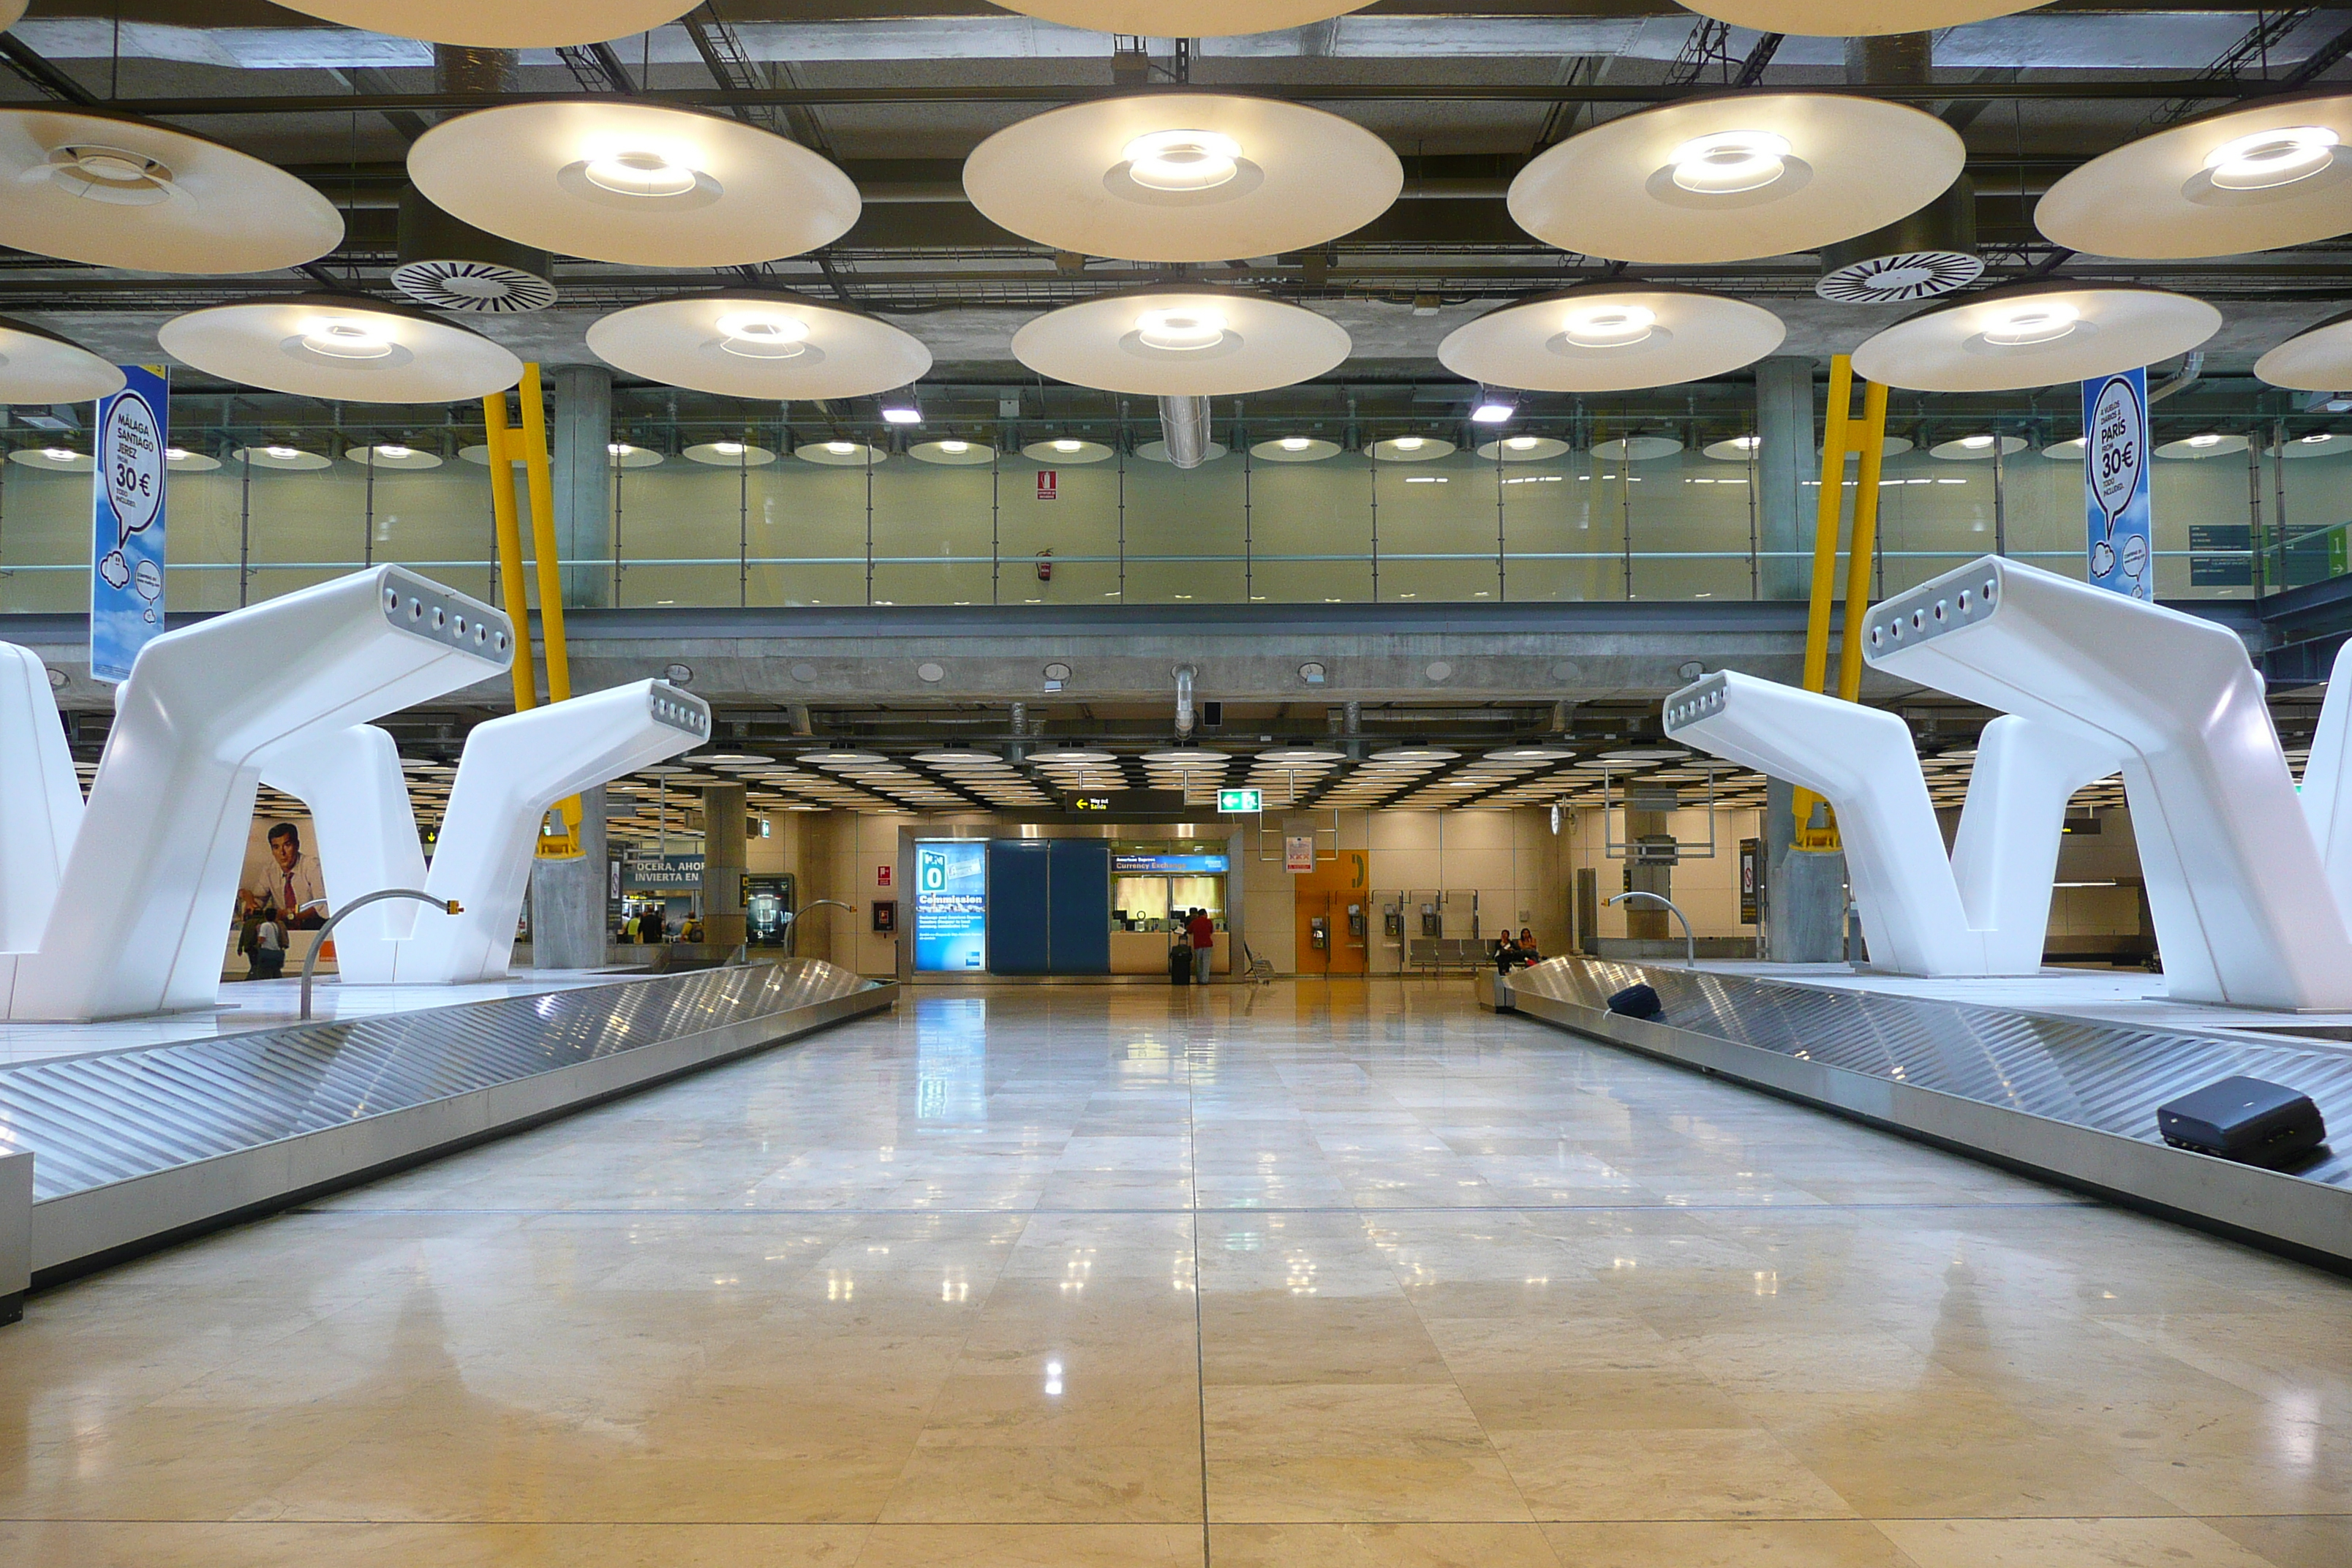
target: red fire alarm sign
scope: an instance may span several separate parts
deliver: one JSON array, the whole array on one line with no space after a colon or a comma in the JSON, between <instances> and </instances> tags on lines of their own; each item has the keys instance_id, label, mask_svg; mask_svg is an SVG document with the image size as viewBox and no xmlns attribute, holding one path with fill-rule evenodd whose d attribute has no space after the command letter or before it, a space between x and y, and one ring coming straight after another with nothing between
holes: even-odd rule
<instances>
[{"instance_id":1,"label":"red fire alarm sign","mask_svg":"<svg viewBox=\"0 0 2352 1568\"><path fill-rule=\"evenodd\" d=\"M1055 470L1040 470L1036 476L1036 499L1041 501L1052 501L1058 499L1058 473Z\"/></svg>"}]
</instances>

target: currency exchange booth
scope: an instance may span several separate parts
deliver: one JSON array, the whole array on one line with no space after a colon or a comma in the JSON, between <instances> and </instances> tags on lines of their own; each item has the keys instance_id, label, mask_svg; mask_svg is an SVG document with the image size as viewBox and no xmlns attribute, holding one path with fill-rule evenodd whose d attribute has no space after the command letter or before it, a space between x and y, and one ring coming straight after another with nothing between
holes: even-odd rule
<instances>
[{"instance_id":1,"label":"currency exchange booth","mask_svg":"<svg viewBox=\"0 0 2352 1568\"><path fill-rule=\"evenodd\" d=\"M1191 908L1205 909L1217 930L1213 972L1231 973L1234 944L1228 924L1230 856L1223 841L1061 836L1011 838L916 838L905 846L913 908L910 978L1166 975L1170 950Z\"/></svg>"}]
</instances>

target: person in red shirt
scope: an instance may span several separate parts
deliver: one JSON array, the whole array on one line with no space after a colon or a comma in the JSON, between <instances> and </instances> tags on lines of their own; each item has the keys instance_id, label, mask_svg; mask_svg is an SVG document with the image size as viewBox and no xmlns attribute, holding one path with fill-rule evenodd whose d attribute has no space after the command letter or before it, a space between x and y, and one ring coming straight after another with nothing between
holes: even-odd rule
<instances>
[{"instance_id":1,"label":"person in red shirt","mask_svg":"<svg viewBox=\"0 0 2352 1568\"><path fill-rule=\"evenodd\" d=\"M1200 908L1193 908L1191 912L1185 927L1192 950L1193 971L1195 983L1202 985L1209 983L1214 946L1214 925L1207 912Z\"/></svg>"}]
</instances>

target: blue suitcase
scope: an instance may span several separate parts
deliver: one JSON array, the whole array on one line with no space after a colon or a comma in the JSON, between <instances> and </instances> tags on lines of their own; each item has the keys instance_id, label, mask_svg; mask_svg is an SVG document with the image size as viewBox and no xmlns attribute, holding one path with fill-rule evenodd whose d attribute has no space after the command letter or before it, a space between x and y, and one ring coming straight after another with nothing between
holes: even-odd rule
<instances>
[{"instance_id":1,"label":"blue suitcase","mask_svg":"<svg viewBox=\"0 0 2352 1568\"><path fill-rule=\"evenodd\" d=\"M2168 1145L2268 1167L2289 1163L2325 1141L2326 1126L2322 1113L2309 1097L2286 1087L2247 1077L2233 1077L2210 1084L2163 1105L2158 1110L2158 1130Z\"/></svg>"}]
</instances>

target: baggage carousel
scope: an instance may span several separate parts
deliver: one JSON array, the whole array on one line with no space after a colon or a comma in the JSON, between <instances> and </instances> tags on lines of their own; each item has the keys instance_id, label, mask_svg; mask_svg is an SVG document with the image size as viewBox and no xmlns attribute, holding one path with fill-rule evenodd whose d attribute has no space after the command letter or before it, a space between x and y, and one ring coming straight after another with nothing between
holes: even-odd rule
<instances>
[{"instance_id":1,"label":"baggage carousel","mask_svg":"<svg viewBox=\"0 0 2352 1568\"><path fill-rule=\"evenodd\" d=\"M810 959L604 983L454 1005L207 1037L0 1066L0 1321L6 1321L24 1289L211 1226L261 1212L892 1005L898 989Z\"/></svg>"},{"instance_id":2,"label":"baggage carousel","mask_svg":"<svg viewBox=\"0 0 2352 1568\"><path fill-rule=\"evenodd\" d=\"M2237 1023L2224 1014L2209 1027L2154 1026L1870 989L1868 980L1833 986L1668 965L1566 958L1513 973L1497 993L1513 1009L1585 1036L1717 1075L2342 1272L2352 1272L2352 1049L2324 1033L2336 1026ZM2157 1106L2221 1079L2241 1075L2279 1082L2308 1094L2327 1119L2334 1140L2290 1170L2273 1171L2171 1148L2157 1133ZM1607 997L1639 982L1655 988L1664 1008L1653 1021L1610 1014Z\"/></svg>"}]
</instances>

